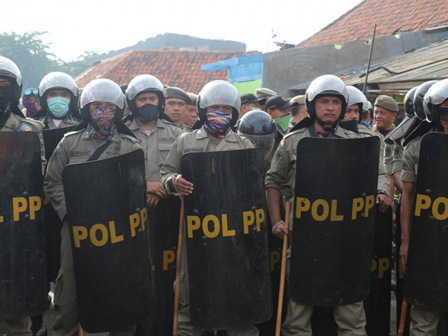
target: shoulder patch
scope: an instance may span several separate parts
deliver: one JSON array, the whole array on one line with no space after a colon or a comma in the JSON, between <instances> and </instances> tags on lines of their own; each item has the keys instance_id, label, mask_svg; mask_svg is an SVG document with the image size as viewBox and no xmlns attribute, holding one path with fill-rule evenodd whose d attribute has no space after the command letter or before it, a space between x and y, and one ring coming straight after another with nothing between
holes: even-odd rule
<instances>
[{"instance_id":1,"label":"shoulder patch","mask_svg":"<svg viewBox=\"0 0 448 336\"><path fill-rule=\"evenodd\" d=\"M21 119L23 120L23 124L27 124L33 131L37 132L42 131L45 126L43 122L30 118L26 118L25 120Z\"/></svg>"},{"instance_id":2,"label":"shoulder patch","mask_svg":"<svg viewBox=\"0 0 448 336\"><path fill-rule=\"evenodd\" d=\"M34 129L31 124L30 126L28 123L23 122L19 127L18 129L21 131L34 131Z\"/></svg>"}]
</instances>

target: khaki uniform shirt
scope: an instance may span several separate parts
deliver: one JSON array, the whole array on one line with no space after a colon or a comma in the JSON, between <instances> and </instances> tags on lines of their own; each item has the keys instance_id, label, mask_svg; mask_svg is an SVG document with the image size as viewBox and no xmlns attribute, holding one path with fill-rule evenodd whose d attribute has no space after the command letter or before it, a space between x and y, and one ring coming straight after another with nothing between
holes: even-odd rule
<instances>
[{"instance_id":1,"label":"khaki uniform shirt","mask_svg":"<svg viewBox=\"0 0 448 336\"><path fill-rule=\"evenodd\" d=\"M44 143L42 133L42 129L44 128L44 124L39 121L29 118L23 118L11 112L11 116L8 119L4 125L0 130L0 132L11 131L32 131L38 134L40 144L41 152L42 172L44 172L46 164Z\"/></svg>"},{"instance_id":2,"label":"khaki uniform shirt","mask_svg":"<svg viewBox=\"0 0 448 336\"><path fill-rule=\"evenodd\" d=\"M222 139L218 142L208 136L207 132L202 128L190 132L184 133L175 141L161 170L162 178L162 183L167 190L170 191L166 182L176 174L181 174L181 159L184 154L192 152L206 152L232 150L254 148L253 142L231 131Z\"/></svg>"},{"instance_id":3,"label":"khaki uniform shirt","mask_svg":"<svg viewBox=\"0 0 448 336\"><path fill-rule=\"evenodd\" d=\"M46 192L53 206L62 221L66 214L66 206L62 180L62 172L64 167L69 164L86 162L99 146L103 145L107 141L113 142L101 155L98 159L103 159L117 156L134 150L140 148L136 139L127 135L115 133L115 135L108 139L98 139L93 137L85 130L67 133L58 145L52 155L49 161L44 182L45 182Z\"/></svg>"},{"instance_id":4,"label":"khaki uniform shirt","mask_svg":"<svg viewBox=\"0 0 448 336\"><path fill-rule=\"evenodd\" d=\"M393 155L394 145L393 143L385 142L384 140L384 155L383 160L386 171L388 175L392 175L393 165ZM381 134L377 128L375 131L377 134ZM391 132L395 127L395 126L390 130Z\"/></svg>"},{"instance_id":5,"label":"khaki uniform shirt","mask_svg":"<svg viewBox=\"0 0 448 336\"><path fill-rule=\"evenodd\" d=\"M275 188L282 192L282 185L287 184L293 193L295 189L295 171L297 155L296 151L298 142L302 139L307 137L311 137L311 134L307 128L302 128L286 135L281 142L275 153L272 161L270 170L267 173L265 180L265 188ZM380 160L378 170L378 185L377 189L385 191L389 190L389 182L382 163ZM335 138L360 138L358 134L342 128L338 126L332 136ZM323 138L323 134L318 134L319 137ZM291 219L292 219L293 211L291 211ZM291 199L293 195L288 195ZM289 222L292 224L292 220Z\"/></svg>"},{"instance_id":6,"label":"khaki uniform shirt","mask_svg":"<svg viewBox=\"0 0 448 336\"><path fill-rule=\"evenodd\" d=\"M404 148L403 157L401 179L403 182L407 182L416 183L418 164L420 149L421 141L422 137L418 137L414 139Z\"/></svg>"},{"instance_id":7,"label":"khaki uniform shirt","mask_svg":"<svg viewBox=\"0 0 448 336\"><path fill-rule=\"evenodd\" d=\"M49 117L47 118L48 126L49 127L45 129L54 129L70 127L77 126L81 121L72 117L73 116L69 115L64 119L56 126L53 119ZM38 120L45 124L45 118L47 117L43 117L39 119Z\"/></svg>"},{"instance_id":8,"label":"khaki uniform shirt","mask_svg":"<svg viewBox=\"0 0 448 336\"><path fill-rule=\"evenodd\" d=\"M149 135L147 135L144 129L139 126L138 122L134 118L131 122L127 123L128 128L132 131L138 140L140 145L143 150L145 155L146 177L147 181L156 182L161 182L161 178L160 170L167 157L170 150L175 140L183 133L181 129L175 125L163 119L158 119L155 124Z\"/></svg>"},{"instance_id":9,"label":"khaki uniform shirt","mask_svg":"<svg viewBox=\"0 0 448 336\"><path fill-rule=\"evenodd\" d=\"M358 132L363 135L378 136L380 139L380 158L382 163L384 159L384 139L383 135L377 132L375 132L369 129L369 128L362 124L358 124Z\"/></svg>"}]
</instances>

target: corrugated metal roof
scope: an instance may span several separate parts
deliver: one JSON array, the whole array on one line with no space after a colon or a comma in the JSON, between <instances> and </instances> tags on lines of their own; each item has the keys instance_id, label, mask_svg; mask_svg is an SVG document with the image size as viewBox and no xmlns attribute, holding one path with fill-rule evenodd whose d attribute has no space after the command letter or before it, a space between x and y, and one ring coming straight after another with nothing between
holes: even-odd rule
<instances>
[{"instance_id":1,"label":"corrugated metal roof","mask_svg":"<svg viewBox=\"0 0 448 336\"><path fill-rule=\"evenodd\" d=\"M371 68L368 79L368 84L378 84L421 81L425 81L435 79L441 79L448 78L448 41L444 41L402 55L391 58ZM362 71L353 71L342 76L344 81L347 85L363 84L365 79L366 71L364 68Z\"/></svg>"}]
</instances>

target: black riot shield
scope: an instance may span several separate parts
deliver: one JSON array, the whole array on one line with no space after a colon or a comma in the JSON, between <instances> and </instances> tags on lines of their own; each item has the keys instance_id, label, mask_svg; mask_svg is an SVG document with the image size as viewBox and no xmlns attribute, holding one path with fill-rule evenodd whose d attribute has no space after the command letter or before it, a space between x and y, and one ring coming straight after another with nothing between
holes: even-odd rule
<instances>
[{"instance_id":1,"label":"black riot shield","mask_svg":"<svg viewBox=\"0 0 448 336\"><path fill-rule=\"evenodd\" d=\"M55 281L60 267L60 259L61 237L62 222L57 214L47 196L44 203L44 207L46 230L46 243L47 265L47 275L48 281ZM70 127L54 129L46 129L42 131L45 148L45 156L48 162L56 147L66 133L74 129L74 125Z\"/></svg>"},{"instance_id":2,"label":"black riot shield","mask_svg":"<svg viewBox=\"0 0 448 336\"><path fill-rule=\"evenodd\" d=\"M197 328L206 330L217 329L228 329L256 324L269 320L272 313L271 290L269 268L269 256L267 238L267 222L263 180L263 157L260 149L185 154L182 158L182 176L195 185L193 194L185 198L185 205L189 284L191 323Z\"/></svg>"},{"instance_id":3,"label":"black riot shield","mask_svg":"<svg viewBox=\"0 0 448 336\"><path fill-rule=\"evenodd\" d=\"M374 237L370 286L370 290L368 296L364 302L366 317L366 331L369 336L379 336L388 335L390 331L391 273L392 267L392 210L390 207L386 212L382 213L378 209L376 213Z\"/></svg>"},{"instance_id":4,"label":"black riot shield","mask_svg":"<svg viewBox=\"0 0 448 336\"><path fill-rule=\"evenodd\" d=\"M155 305L157 308L151 321L147 335L171 335L173 326L174 297L173 284L176 277L176 256L179 233L180 197L171 194L168 199L161 200L156 208L149 210L149 223L150 245L152 260L152 274L155 288L157 289L155 293Z\"/></svg>"},{"instance_id":5,"label":"black riot shield","mask_svg":"<svg viewBox=\"0 0 448 336\"><path fill-rule=\"evenodd\" d=\"M45 154L47 161L49 160L56 147L60 141L61 141L65 134L71 131L75 128L75 126L71 126L69 127L53 129L46 129L42 131L43 138L44 140L45 150Z\"/></svg>"},{"instance_id":6,"label":"black riot shield","mask_svg":"<svg viewBox=\"0 0 448 336\"><path fill-rule=\"evenodd\" d=\"M423 136L421 143L418 166L418 174L415 189L414 209L411 228L408 259L406 271L404 294L407 301L411 304L448 312L448 233L447 229L448 221L448 174L448 135L440 133L430 133Z\"/></svg>"},{"instance_id":7,"label":"black riot shield","mask_svg":"<svg viewBox=\"0 0 448 336\"><path fill-rule=\"evenodd\" d=\"M377 137L356 139L334 139L306 138L299 141L297 149L295 197L289 289L292 300L303 304L327 306L343 305L361 301L367 296L369 289L374 225L376 208L375 201L377 186L379 151L379 141Z\"/></svg>"},{"instance_id":8,"label":"black riot shield","mask_svg":"<svg viewBox=\"0 0 448 336\"><path fill-rule=\"evenodd\" d=\"M40 151L40 142L38 136L32 132L0 132L0 139L0 277L1 281L0 292L0 321L20 317L38 314L45 310L47 303L46 268L45 255L45 234L43 208L43 184Z\"/></svg>"},{"instance_id":9,"label":"black riot shield","mask_svg":"<svg viewBox=\"0 0 448 336\"><path fill-rule=\"evenodd\" d=\"M152 293L147 221L145 168L143 151L139 149L113 158L66 166L63 171L63 180L67 211L67 216L70 227L81 325L88 332L106 332L126 328L138 323L150 315L150 306L153 294Z\"/></svg>"}]
</instances>

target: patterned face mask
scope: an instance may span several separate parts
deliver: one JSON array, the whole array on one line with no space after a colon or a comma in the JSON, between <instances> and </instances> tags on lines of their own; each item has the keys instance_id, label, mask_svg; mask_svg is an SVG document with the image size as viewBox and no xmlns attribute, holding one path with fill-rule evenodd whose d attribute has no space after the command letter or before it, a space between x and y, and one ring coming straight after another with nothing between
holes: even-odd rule
<instances>
[{"instance_id":1,"label":"patterned face mask","mask_svg":"<svg viewBox=\"0 0 448 336\"><path fill-rule=\"evenodd\" d=\"M211 135L218 138L224 138L231 129L230 123L232 116L230 113L220 110L216 110L218 111L206 112L207 120L203 126L206 131Z\"/></svg>"},{"instance_id":2,"label":"patterned face mask","mask_svg":"<svg viewBox=\"0 0 448 336\"><path fill-rule=\"evenodd\" d=\"M113 129L116 109L109 107L106 105L101 105L96 108L89 111L90 115L90 121L93 127L97 131L97 135L102 138L111 134Z\"/></svg>"}]
</instances>

